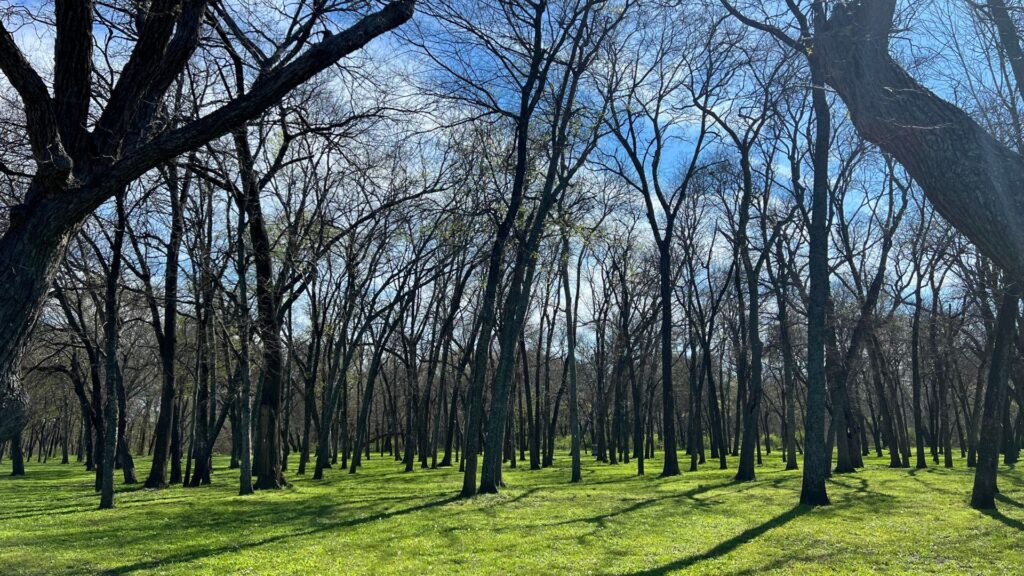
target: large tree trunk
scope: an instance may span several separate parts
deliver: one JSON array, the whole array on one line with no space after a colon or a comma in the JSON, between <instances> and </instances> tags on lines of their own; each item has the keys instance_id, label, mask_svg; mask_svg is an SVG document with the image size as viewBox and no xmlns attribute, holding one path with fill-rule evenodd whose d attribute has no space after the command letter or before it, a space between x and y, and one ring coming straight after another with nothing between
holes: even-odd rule
<instances>
[{"instance_id":1,"label":"large tree trunk","mask_svg":"<svg viewBox=\"0 0 1024 576\"><path fill-rule=\"evenodd\" d=\"M743 422L742 441L739 464L735 480L740 481L751 481L756 479L754 453L757 448L757 430L760 417L760 404L762 393L763 345L760 335L760 304L759 281L761 264L754 264L747 232L754 192L748 148L741 148L741 164L743 175L743 193L740 210L737 234L738 250L742 261L749 299L748 303L747 342L750 354L750 370L745 404L737 406L743 413Z\"/></svg>"},{"instance_id":2,"label":"large tree trunk","mask_svg":"<svg viewBox=\"0 0 1024 576\"><path fill-rule=\"evenodd\" d=\"M210 483L210 472L205 457L210 442L208 422L212 411L211 404L216 399L213 391L214 381L213 370L215 359L212 351L214 346L213 338L214 304L216 280L211 269L214 213L212 190L205 192L205 221L203 225L204 230L199 243L200 257L206 260L199 270L195 309L198 326L196 343L197 365L197 376L193 417L191 450L190 454L195 467L189 479L188 486L193 487Z\"/></svg>"},{"instance_id":3,"label":"large tree trunk","mask_svg":"<svg viewBox=\"0 0 1024 576\"><path fill-rule=\"evenodd\" d=\"M479 491L483 493L497 493L501 484L501 458L505 427L510 401L510 391L514 370L515 352L519 334L522 330L536 266L536 234L520 249L512 273L511 284L503 306L503 317L499 332L499 357L493 378L491 402L488 417ZM546 215L543 204L534 218L542 223ZM545 455L545 462L551 457L548 451Z\"/></svg>"},{"instance_id":4,"label":"large tree trunk","mask_svg":"<svg viewBox=\"0 0 1024 576\"><path fill-rule=\"evenodd\" d=\"M118 425L117 452L118 463L122 470L125 485L134 484L138 482L135 470L134 460L131 454L130 447L127 436L127 395L124 387L123 376L119 367L117 378Z\"/></svg>"},{"instance_id":5,"label":"large tree trunk","mask_svg":"<svg viewBox=\"0 0 1024 576\"><path fill-rule=\"evenodd\" d=\"M309 361L312 367L304 379L304 405L303 430L300 448L300 454L297 475L304 475L309 457L312 417L316 409L315 398L315 385L317 377L317 359L319 352L311 352L312 357ZM321 337L315 334L313 337L318 339ZM318 350L319 346L313 349Z\"/></svg>"},{"instance_id":6,"label":"large tree trunk","mask_svg":"<svg viewBox=\"0 0 1024 576\"><path fill-rule=\"evenodd\" d=\"M23 449L22 448L22 438L20 430L11 440L10 447L10 454L12 466L11 476L24 476L25 474Z\"/></svg>"},{"instance_id":7,"label":"large tree trunk","mask_svg":"<svg viewBox=\"0 0 1024 576\"><path fill-rule=\"evenodd\" d=\"M20 366L28 336L40 313L57 270L65 255L69 240L78 230L79 220L69 216L70 209L58 200L60 189L51 189L46 192L35 192L51 200L42 200L30 210L17 206L12 208L10 226L0 239L0 286L4 287L4 296L0 304L0 356L0 442L9 440L25 426L29 417L29 399L20 379ZM33 189L42 188L44 184L33 182Z\"/></svg>"},{"instance_id":8,"label":"large tree trunk","mask_svg":"<svg viewBox=\"0 0 1024 576\"><path fill-rule=\"evenodd\" d=\"M811 58L812 101L816 124L813 163L814 170L813 179L811 218L809 234L809 290L807 340L807 395L805 423L804 465L800 503L810 505L826 505L830 503L825 482L829 472L829 459L825 451L825 381L826 377L824 351L826 310L829 293L827 208L828 198L828 161L831 120L826 94L821 84L820 61L816 58Z\"/></svg>"},{"instance_id":9,"label":"large tree trunk","mask_svg":"<svg viewBox=\"0 0 1024 576\"><path fill-rule=\"evenodd\" d=\"M167 463L169 454L173 414L175 402L176 383L175 379L176 355L178 272L179 253L184 230L182 199L179 195L177 174L175 168L170 168L170 179L171 232L167 247L165 274L164 303L164 318L159 336L159 347L162 371L162 383L158 416L154 435L153 458L150 473L144 485L148 488L161 488L167 486ZM186 183L183 188L186 193L188 188Z\"/></svg>"},{"instance_id":10,"label":"large tree trunk","mask_svg":"<svg viewBox=\"0 0 1024 576\"><path fill-rule=\"evenodd\" d=\"M237 400L238 404L239 464L239 495L248 495L253 493L251 443L252 445L251 424L252 390L250 356L250 321L248 304L247 261L247 250L245 242L246 214L244 207L238 206L238 214L236 248L236 269L238 276L239 307L238 312L238 336L240 343L239 362L240 392Z\"/></svg>"},{"instance_id":11,"label":"large tree trunk","mask_svg":"<svg viewBox=\"0 0 1024 576\"><path fill-rule=\"evenodd\" d=\"M474 349L472 367L466 402L466 443L463 458L464 471L462 488L460 492L461 497L473 496L477 493L476 478L480 445L480 434L483 423L483 395L493 330L496 322L496 311L498 287L501 276L501 267L508 238L511 234L515 219L507 215L499 226L494 239L488 261L487 273L480 310L480 327ZM517 136L523 144L517 146L519 155L525 156L526 150L525 127L526 123L521 121ZM512 205L517 211L521 198L521 183L513 189ZM526 177L516 172L517 183ZM510 207L509 214L514 213Z\"/></svg>"},{"instance_id":12,"label":"large tree trunk","mask_svg":"<svg viewBox=\"0 0 1024 576\"><path fill-rule=\"evenodd\" d=\"M896 0L869 0L857 3L836 4L830 17L817 32L815 54L823 63L824 79L841 97L859 134L898 160L921 186L926 196L940 214L990 258L1018 279L1024 278L1024 194L1024 159L987 132L964 111L942 99L921 85L895 62L888 53L888 41Z\"/></svg>"},{"instance_id":13,"label":"large tree trunk","mask_svg":"<svg viewBox=\"0 0 1024 576\"><path fill-rule=\"evenodd\" d=\"M241 169L243 189L242 204L246 214L256 279L257 331L262 344L262 362L263 370L258 404L256 408L256 427L253 472L256 477L255 489L276 489L286 485L282 470L281 420L283 416L281 402L284 379L284 343L281 335L283 324L280 314L280 299L274 284L273 248L262 210L258 180L253 172L254 161L248 141L248 132L244 128L235 131L233 135Z\"/></svg>"},{"instance_id":14,"label":"large tree trunk","mask_svg":"<svg viewBox=\"0 0 1024 576\"><path fill-rule=\"evenodd\" d=\"M777 313L779 325L779 342L783 363L783 387L785 419L784 448L786 464L786 470L793 470L798 469L796 454L795 379L796 366L792 347L788 311L788 283L789 273L787 268L790 264L786 261L781 237L775 247L779 270L775 284L775 293L777 305Z\"/></svg>"},{"instance_id":15,"label":"large tree trunk","mask_svg":"<svg viewBox=\"0 0 1024 576\"><path fill-rule=\"evenodd\" d=\"M576 327L574 313L573 301L568 272L568 261L570 253L568 235L563 231L562 242L562 254L560 260L560 272L565 299L565 304L567 347L566 366L569 391L569 410L571 445L571 483L581 482L581 437L578 399L576 359L575 355L576 347Z\"/></svg>"},{"instance_id":16,"label":"large tree trunk","mask_svg":"<svg viewBox=\"0 0 1024 576\"><path fill-rule=\"evenodd\" d=\"M925 453L925 440L921 401L922 385L920 353L920 321L922 308L921 303L921 284L918 279L915 289L915 300L911 331L911 348L913 408L913 418L915 435L916 469L922 469L927 468ZM915 265L915 273L919 274L919 267Z\"/></svg>"},{"instance_id":17,"label":"large tree trunk","mask_svg":"<svg viewBox=\"0 0 1024 576\"><path fill-rule=\"evenodd\" d=\"M182 414L186 406L181 399L175 403L175 408L172 415L170 452L170 469L168 481L170 485L177 485L182 483L183 477L181 463L181 459L183 451L182 428Z\"/></svg>"}]
</instances>

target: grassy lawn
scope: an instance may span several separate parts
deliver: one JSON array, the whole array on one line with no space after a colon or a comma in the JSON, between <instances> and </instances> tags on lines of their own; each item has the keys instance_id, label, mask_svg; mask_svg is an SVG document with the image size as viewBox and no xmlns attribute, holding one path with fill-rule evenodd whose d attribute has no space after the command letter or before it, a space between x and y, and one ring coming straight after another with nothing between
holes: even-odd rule
<instances>
[{"instance_id":1,"label":"grassy lawn","mask_svg":"<svg viewBox=\"0 0 1024 576\"><path fill-rule=\"evenodd\" d=\"M758 469L758 481L739 485L731 480L732 471L704 470L665 480L655 477L661 463L648 461L649 477L634 477L635 465L585 465L583 485L569 486L567 468L508 471L503 494L462 501L452 498L462 483L457 470L420 470L406 475L391 458L374 458L356 477L334 470L321 483L291 475L292 489L238 498L236 474L219 459L212 487L155 491L119 486L116 511L98 511L90 477L81 466L29 463L26 478L0 477L0 574L419 574L423 573L538 574L570 573L589 574L800 574L819 573L1022 574L1024 568L1024 474L1018 469L1001 476L1000 512L985 515L967 507L972 475L959 460L957 469L889 470L882 459L870 459L865 471L833 478L828 487L834 506L821 509L796 508L801 473L784 471L774 456ZM138 461L141 478L149 463Z\"/></svg>"}]
</instances>

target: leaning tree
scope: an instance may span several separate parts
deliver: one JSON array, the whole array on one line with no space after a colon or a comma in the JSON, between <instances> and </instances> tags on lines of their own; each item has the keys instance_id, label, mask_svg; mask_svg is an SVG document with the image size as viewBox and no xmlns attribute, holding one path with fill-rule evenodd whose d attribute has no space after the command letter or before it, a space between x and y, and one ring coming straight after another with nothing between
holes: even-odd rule
<instances>
[{"instance_id":1,"label":"leaning tree","mask_svg":"<svg viewBox=\"0 0 1024 576\"><path fill-rule=\"evenodd\" d=\"M101 44L93 37L104 24L97 12L108 8L91 1L77 2L56 1L53 20L46 31L54 37L52 82L48 84L26 57L5 25L0 25L0 71L19 96L25 123L25 133L35 165L20 203L11 207L8 226L0 238L0 281L7 293L0 306L0 442L18 433L28 420L28 399L19 377L20 364L30 333L42 309L51 284L71 240L89 214L143 174L258 117L296 87L379 36L411 19L416 0L394 0L336 33L331 33L332 24L343 17L337 4L321 1L299 4L287 32L268 47L272 50L245 92L228 99L204 116L167 130L162 106L171 88L185 70L210 27L240 46L254 42L219 3L202 0L155 0L134 18L134 42L120 71L100 70L110 62L95 50ZM106 71L115 77L109 90L101 89ZM107 93L99 106L93 100L95 92Z\"/></svg>"}]
</instances>

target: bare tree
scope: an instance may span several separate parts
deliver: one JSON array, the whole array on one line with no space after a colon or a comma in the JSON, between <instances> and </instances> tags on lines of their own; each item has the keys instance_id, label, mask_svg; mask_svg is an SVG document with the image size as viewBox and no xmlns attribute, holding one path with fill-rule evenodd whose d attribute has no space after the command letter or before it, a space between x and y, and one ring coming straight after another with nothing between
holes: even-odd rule
<instances>
[{"instance_id":1,"label":"bare tree","mask_svg":"<svg viewBox=\"0 0 1024 576\"><path fill-rule=\"evenodd\" d=\"M377 37L406 22L412 16L415 0L396 0L340 32L313 43L309 40L324 18L327 3L316 3L310 14L300 5L293 26L244 95L238 95L203 117L167 131L160 132L162 103L167 91L186 66L201 41L208 6L205 0L167 0L154 3L137 20L137 41L90 131L90 102L94 80L94 3L57 3L53 32L56 37L53 93L20 50L7 27L0 28L0 69L20 96L27 124L26 129L36 167L21 203L12 207L9 225L0 239L0 277L9 294L0 308L0 324L7 327L0 343L0 438L6 440L23 427L27 417L27 399L19 377L19 366L27 340L73 232L92 211L147 171L236 128L267 110L294 88ZM230 28L228 17L219 23Z\"/></svg>"}]
</instances>

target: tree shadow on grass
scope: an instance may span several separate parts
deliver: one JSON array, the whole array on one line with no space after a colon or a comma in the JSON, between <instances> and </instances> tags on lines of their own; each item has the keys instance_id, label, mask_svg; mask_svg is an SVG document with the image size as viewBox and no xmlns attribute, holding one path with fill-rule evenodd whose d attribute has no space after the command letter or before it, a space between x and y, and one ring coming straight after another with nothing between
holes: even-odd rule
<instances>
[{"instance_id":1,"label":"tree shadow on grass","mask_svg":"<svg viewBox=\"0 0 1024 576\"><path fill-rule=\"evenodd\" d=\"M782 526L813 509L808 506L796 506L788 511L744 531L736 536L722 542L705 552L677 560L651 569L629 573L629 576L652 576L666 574L673 571L684 569L702 561L714 559L727 554L742 545L748 543L772 529Z\"/></svg>"},{"instance_id":2,"label":"tree shadow on grass","mask_svg":"<svg viewBox=\"0 0 1024 576\"><path fill-rule=\"evenodd\" d=\"M55 508L0 515L0 522L41 517L49 517L73 514L81 514L83 510L81 506L70 506L72 507Z\"/></svg>"},{"instance_id":3,"label":"tree shadow on grass","mask_svg":"<svg viewBox=\"0 0 1024 576\"><path fill-rule=\"evenodd\" d=\"M498 502L503 505L513 504L523 500L531 496L542 489L538 487L534 487L522 491L521 493L506 500Z\"/></svg>"},{"instance_id":4,"label":"tree shadow on grass","mask_svg":"<svg viewBox=\"0 0 1024 576\"><path fill-rule=\"evenodd\" d=\"M1004 514L996 509L990 509L988 510L980 510L981 513L1006 525L1019 531L1024 531L1024 522L1013 518L1008 517Z\"/></svg>"},{"instance_id":5,"label":"tree shadow on grass","mask_svg":"<svg viewBox=\"0 0 1024 576\"><path fill-rule=\"evenodd\" d=\"M849 480L855 480L856 484L851 484L841 481L834 477L829 479L830 483L846 489L850 491L850 496L863 499L870 498L881 501L894 499L894 497L885 493L870 489L868 479L861 477L846 476Z\"/></svg>"},{"instance_id":6,"label":"tree shadow on grass","mask_svg":"<svg viewBox=\"0 0 1024 576\"><path fill-rule=\"evenodd\" d=\"M729 487L735 484L734 482L726 482L717 484L701 485L679 494L668 494L660 497L638 500L627 506L598 515L584 518L572 518L565 520L540 525L550 527L582 523L590 523L603 528L607 521L615 517L637 511L662 502L681 499L688 499L699 505L705 504L696 496L716 489Z\"/></svg>"},{"instance_id":7,"label":"tree shadow on grass","mask_svg":"<svg viewBox=\"0 0 1024 576\"><path fill-rule=\"evenodd\" d=\"M720 482L707 484L699 483L694 487L681 493L668 493L657 497L638 500L625 507L599 515L583 518L575 518L541 525L546 527L583 523L590 523L603 528L608 520L618 516L641 510L660 503L678 500L689 500L693 506L704 508L710 508L722 502L698 497L704 494L722 489L732 494L736 494L750 490L768 487L777 488L791 479L784 476L769 480L765 479L746 482L740 482L730 479Z\"/></svg>"},{"instance_id":8,"label":"tree shadow on grass","mask_svg":"<svg viewBox=\"0 0 1024 576\"><path fill-rule=\"evenodd\" d=\"M443 499L397 510L363 516L346 520L327 522L312 528L280 534L255 541L218 546L174 554L161 559L139 562L111 569L102 573L109 575L129 574L135 572L150 572L166 566L192 561L224 553L233 552L288 540L298 537L344 528L350 528L378 520L382 520L435 508L458 501L458 497L448 497Z\"/></svg>"},{"instance_id":9,"label":"tree shadow on grass","mask_svg":"<svg viewBox=\"0 0 1024 576\"><path fill-rule=\"evenodd\" d=\"M91 512L97 510L100 494L81 497L67 498L68 501L79 502L73 505L56 508L45 506L43 502L39 502L20 508L9 509L8 513L0 514L0 522L11 520ZM116 509L126 509L148 507L158 503L190 502L194 500L191 496L181 492L172 492L168 491L166 496L132 500L123 500L119 498L132 491L120 491L115 493Z\"/></svg>"},{"instance_id":10,"label":"tree shadow on grass","mask_svg":"<svg viewBox=\"0 0 1024 576\"><path fill-rule=\"evenodd\" d=\"M731 573L730 576L759 576L765 573L782 569L788 574L794 572L788 565L798 562L815 565L814 564L827 561L829 554L820 552L816 553L811 553L808 551L801 551L801 553L790 555L786 557L776 559L766 564L751 567Z\"/></svg>"},{"instance_id":11,"label":"tree shadow on grass","mask_svg":"<svg viewBox=\"0 0 1024 576\"><path fill-rule=\"evenodd\" d=\"M952 496L960 497L962 493L945 487L939 486L932 482L928 482L919 477L919 473L926 478L933 478L934 471L939 469L932 468L922 469L911 468L907 470L908 476L914 481L926 487L930 491L937 492Z\"/></svg>"},{"instance_id":12,"label":"tree shadow on grass","mask_svg":"<svg viewBox=\"0 0 1024 576\"><path fill-rule=\"evenodd\" d=\"M0 485L29 485L41 482L47 482L55 480L63 480L75 477L82 468L77 465L69 464L56 467L51 464L46 463L40 464L36 463L26 462L26 474L23 476L11 476L7 474L0 475Z\"/></svg>"},{"instance_id":13,"label":"tree shadow on grass","mask_svg":"<svg viewBox=\"0 0 1024 576\"><path fill-rule=\"evenodd\" d=\"M1017 487L1024 488L1024 482L1019 478L1020 474L1007 474L1000 477L1000 482L1004 478L1009 481L1009 483Z\"/></svg>"},{"instance_id":14,"label":"tree shadow on grass","mask_svg":"<svg viewBox=\"0 0 1024 576\"><path fill-rule=\"evenodd\" d=\"M1001 502L1016 508L1024 509L1024 504L1012 499L1005 495L1000 493L995 494L995 499Z\"/></svg>"}]
</instances>

